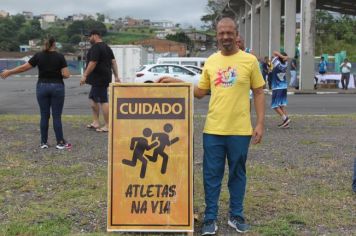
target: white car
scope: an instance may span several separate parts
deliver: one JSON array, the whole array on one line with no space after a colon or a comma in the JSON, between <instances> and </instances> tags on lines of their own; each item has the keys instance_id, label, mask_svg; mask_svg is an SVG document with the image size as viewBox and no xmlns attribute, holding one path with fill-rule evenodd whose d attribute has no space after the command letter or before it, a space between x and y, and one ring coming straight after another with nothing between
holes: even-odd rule
<instances>
[{"instance_id":1,"label":"white car","mask_svg":"<svg viewBox=\"0 0 356 236\"><path fill-rule=\"evenodd\" d=\"M183 66L171 64L155 64L151 65L145 65L140 68L136 73L135 83L153 83L158 81L161 77L166 76L174 77L182 80L186 82L190 82L196 85L197 85L200 77L200 75L188 69Z\"/></svg>"},{"instance_id":2,"label":"white car","mask_svg":"<svg viewBox=\"0 0 356 236\"><path fill-rule=\"evenodd\" d=\"M194 72L198 74L201 74L202 72L202 68L196 66L190 65L184 65L184 67L188 68L188 69L193 71Z\"/></svg>"}]
</instances>

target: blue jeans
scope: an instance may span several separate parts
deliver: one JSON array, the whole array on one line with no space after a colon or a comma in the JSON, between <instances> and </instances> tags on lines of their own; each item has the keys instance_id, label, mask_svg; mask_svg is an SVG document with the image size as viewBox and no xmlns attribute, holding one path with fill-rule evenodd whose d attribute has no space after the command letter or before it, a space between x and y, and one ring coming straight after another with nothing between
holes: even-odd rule
<instances>
[{"instance_id":1,"label":"blue jeans","mask_svg":"<svg viewBox=\"0 0 356 236\"><path fill-rule=\"evenodd\" d=\"M64 103L65 91L64 84L56 83L37 83L36 93L38 102L40 109L40 113L41 117L40 121L41 143L47 143L48 137L48 132L50 112L52 108L53 127L55 132L57 143L64 141L63 134L61 118Z\"/></svg>"},{"instance_id":2,"label":"blue jeans","mask_svg":"<svg viewBox=\"0 0 356 236\"><path fill-rule=\"evenodd\" d=\"M243 202L245 194L246 184L246 163L248 150L251 136L219 135L204 134L203 133L203 140L204 153L203 162L203 173L205 197L206 208L205 211L205 221L210 220L216 220L218 212L218 202L221 189L221 185L224 174L225 166L225 161L227 158L229 169L228 185L230 196L230 216L237 216L244 217L243 212Z\"/></svg>"}]
</instances>

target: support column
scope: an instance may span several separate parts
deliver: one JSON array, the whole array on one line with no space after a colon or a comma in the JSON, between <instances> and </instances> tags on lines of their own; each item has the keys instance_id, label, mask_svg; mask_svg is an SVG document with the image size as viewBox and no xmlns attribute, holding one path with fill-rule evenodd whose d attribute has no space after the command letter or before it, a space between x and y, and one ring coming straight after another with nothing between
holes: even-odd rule
<instances>
[{"instance_id":1,"label":"support column","mask_svg":"<svg viewBox=\"0 0 356 236\"><path fill-rule=\"evenodd\" d=\"M264 57L269 55L269 3L264 1L265 0L261 0L260 17L260 56Z\"/></svg>"},{"instance_id":2,"label":"support column","mask_svg":"<svg viewBox=\"0 0 356 236\"><path fill-rule=\"evenodd\" d=\"M314 61L315 39L315 18L316 0L301 0L301 42L300 65L300 89L305 90L313 89L314 85L314 73L315 75L314 66Z\"/></svg>"},{"instance_id":3,"label":"support column","mask_svg":"<svg viewBox=\"0 0 356 236\"><path fill-rule=\"evenodd\" d=\"M242 5L239 9L239 27L238 25L239 35L241 35L243 39L244 37L245 39L245 18L246 20L245 13L245 7Z\"/></svg>"},{"instance_id":4,"label":"support column","mask_svg":"<svg viewBox=\"0 0 356 236\"><path fill-rule=\"evenodd\" d=\"M269 35L270 41L269 39L270 43L269 55L271 56L273 51L279 51L280 49L281 26L281 0L270 0L270 37Z\"/></svg>"},{"instance_id":5,"label":"support column","mask_svg":"<svg viewBox=\"0 0 356 236\"><path fill-rule=\"evenodd\" d=\"M251 19L251 15L249 15L251 8L248 4L245 3L245 26L246 28L244 42L245 40L245 47L247 47L251 48Z\"/></svg>"},{"instance_id":6,"label":"support column","mask_svg":"<svg viewBox=\"0 0 356 236\"><path fill-rule=\"evenodd\" d=\"M260 0L252 0L252 8L251 12L252 16L252 33L253 37L252 40L252 48L255 54L255 55L259 57L261 55L260 52L260 9L256 9L256 7L260 2Z\"/></svg>"},{"instance_id":7,"label":"support column","mask_svg":"<svg viewBox=\"0 0 356 236\"><path fill-rule=\"evenodd\" d=\"M284 37L284 48L289 57L292 58L295 56L295 51L296 45L295 47L296 39L296 0L285 0L285 16Z\"/></svg>"}]
</instances>

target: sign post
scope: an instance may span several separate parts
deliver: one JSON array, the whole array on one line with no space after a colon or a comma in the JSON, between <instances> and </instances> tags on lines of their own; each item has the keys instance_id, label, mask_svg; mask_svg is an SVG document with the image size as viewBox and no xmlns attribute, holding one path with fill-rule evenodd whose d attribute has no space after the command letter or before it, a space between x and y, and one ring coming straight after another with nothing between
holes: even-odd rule
<instances>
[{"instance_id":1,"label":"sign post","mask_svg":"<svg viewBox=\"0 0 356 236\"><path fill-rule=\"evenodd\" d=\"M193 232L193 139L193 85L186 83L177 84L111 84L110 89L110 120L108 158L108 231Z\"/></svg>"}]
</instances>

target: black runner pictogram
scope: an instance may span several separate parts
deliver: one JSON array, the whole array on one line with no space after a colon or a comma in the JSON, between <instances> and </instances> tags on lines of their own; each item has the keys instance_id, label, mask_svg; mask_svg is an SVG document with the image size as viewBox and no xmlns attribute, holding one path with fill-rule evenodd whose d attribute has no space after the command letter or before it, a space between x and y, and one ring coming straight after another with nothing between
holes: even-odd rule
<instances>
[{"instance_id":1,"label":"black runner pictogram","mask_svg":"<svg viewBox=\"0 0 356 236\"><path fill-rule=\"evenodd\" d=\"M158 141L154 141L150 144L148 144L148 141L146 137L150 137L152 134L152 130L148 128L144 128L143 133L144 137L139 137L134 137L131 139L130 150L133 150L133 153L132 160L128 160L126 159L122 160L122 163L131 166L136 166L137 160L140 160L142 163L140 174L140 178L144 178L145 176L147 165L147 161L144 157L143 155L146 150L149 150L158 145Z\"/></svg>"},{"instance_id":2,"label":"black runner pictogram","mask_svg":"<svg viewBox=\"0 0 356 236\"><path fill-rule=\"evenodd\" d=\"M133 150L132 160L128 160L126 159L122 160L122 163L129 166L136 166L138 160L140 160L142 163L140 174L140 178L144 178L146 173L147 165L147 159L152 162L156 162L159 155L163 158L161 170L161 173L164 174L166 173L168 163L169 155L163 150L168 146L170 146L178 141L180 137L176 137L171 140L169 138L169 133L173 130L173 126L168 123L163 126L164 132L158 133L153 133L152 135L152 130L149 128L145 128L143 131L143 137L134 137L131 139L130 150ZM146 150L150 150L154 148L152 156L144 154ZM151 137L151 142L149 145L148 138Z\"/></svg>"},{"instance_id":3,"label":"black runner pictogram","mask_svg":"<svg viewBox=\"0 0 356 236\"><path fill-rule=\"evenodd\" d=\"M154 162L158 161L157 160L159 154L163 159L161 170L162 174L166 173L169 155L164 152L165 147L173 144L179 140L179 137L176 137L171 140L170 141L169 136L168 134L173 130L173 126L168 123L164 125L164 129L165 133L154 133L152 136L152 140L157 140L159 141L159 145L154 149L153 154L152 156L146 155L145 155L150 161Z\"/></svg>"}]
</instances>

